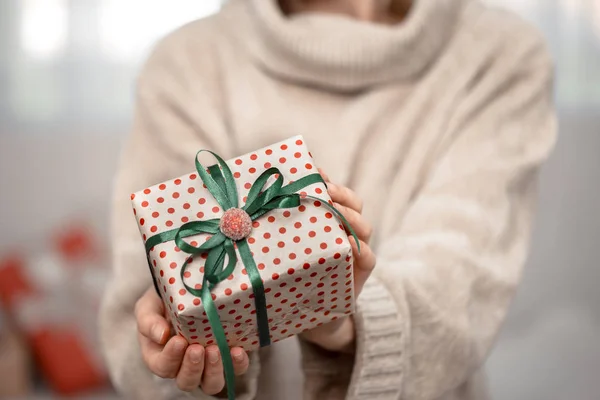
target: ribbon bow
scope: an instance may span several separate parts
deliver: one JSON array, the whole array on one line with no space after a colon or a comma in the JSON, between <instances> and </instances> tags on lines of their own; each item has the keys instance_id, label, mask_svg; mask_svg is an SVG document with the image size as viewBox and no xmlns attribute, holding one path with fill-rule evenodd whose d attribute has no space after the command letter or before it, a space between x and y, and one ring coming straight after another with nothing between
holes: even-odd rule
<instances>
[{"instance_id":1,"label":"ribbon bow","mask_svg":"<svg viewBox=\"0 0 600 400\"><path fill-rule=\"evenodd\" d=\"M160 233L149 238L145 244L147 255L158 244L174 240L179 249L190 255L183 264L180 271L181 279L187 291L195 296L200 297L222 356L228 394L230 400L234 399L234 370L225 333L212 298L211 291L216 285L226 279L235 269L237 262L236 247L239 253L250 280L254 296L259 342L261 347L270 345L270 334L264 287L257 267L246 239L251 230L251 223L271 210L299 207L304 197L320 201L338 217L359 244L356 235L343 215L326 201L312 196L303 196L296 192L314 183L324 183L321 175L317 173L306 176L285 186L283 184L283 176L278 168L272 167L263 172L250 188L244 207L239 208L238 194L234 178L225 161L215 153L207 150L202 150L197 153L195 163L198 174L208 190L225 212L224 217L234 209L237 219L238 225L247 222L247 230L240 235L232 234L223 224L225 218L219 218L189 222L176 229ZM202 288L198 289L191 287L185 283L184 275L193 255L209 252L204 267ZM203 152L210 152L217 160L219 165L213 165L206 170L198 160L198 155ZM193 246L182 239L203 233L212 235L206 242L199 246ZM274 176L276 181L265 189L268 180Z\"/></svg>"}]
</instances>

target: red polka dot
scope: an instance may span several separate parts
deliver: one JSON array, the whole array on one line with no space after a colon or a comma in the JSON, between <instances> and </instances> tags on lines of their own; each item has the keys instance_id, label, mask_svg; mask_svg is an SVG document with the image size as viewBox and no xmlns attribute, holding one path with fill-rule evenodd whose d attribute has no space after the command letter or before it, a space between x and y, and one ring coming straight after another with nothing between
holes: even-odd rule
<instances>
[{"instance_id":1,"label":"red polka dot","mask_svg":"<svg viewBox=\"0 0 600 400\"><path fill-rule=\"evenodd\" d=\"M166 188L166 184L162 183L164 184L160 184L159 187L160 190L165 190Z\"/></svg>"},{"instance_id":2,"label":"red polka dot","mask_svg":"<svg viewBox=\"0 0 600 400\"><path fill-rule=\"evenodd\" d=\"M297 144L295 145L302 145L303 144L302 140L298 139L295 143Z\"/></svg>"},{"instance_id":3,"label":"red polka dot","mask_svg":"<svg viewBox=\"0 0 600 400\"><path fill-rule=\"evenodd\" d=\"M314 204L315 207L319 207L323 204L319 201L315 201Z\"/></svg>"},{"instance_id":4,"label":"red polka dot","mask_svg":"<svg viewBox=\"0 0 600 400\"><path fill-rule=\"evenodd\" d=\"M202 219L200 218L204 218L204 213L200 211L201 212L199 212L196 214L197 218Z\"/></svg>"},{"instance_id":5,"label":"red polka dot","mask_svg":"<svg viewBox=\"0 0 600 400\"><path fill-rule=\"evenodd\" d=\"M175 185L180 185L182 181L180 180L182 179L175 179L174 182Z\"/></svg>"},{"instance_id":6,"label":"red polka dot","mask_svg":"<svg viewBox=\"0 0 600 400\"><path fill-rule=\"evenodd\" d=\"M183 208L187 210L188 209L191 207L189 203L184 203L183 206Z\"/></svg>"},{"instance_id":7,"label":"red polka dot","mask_svg":"<svg viewBox=\"0 0 600 400\"><path fill-rule=\"evenodd\" d=\"M294 155L295 158L301 158L301 156L302 156L300 152L296 152Z\"/></svg>"},{"instance_id":8,"label":"red polka dot","mask_svg":"<svg viewBox=\"0 0 600 400\"><path fill-rule=\"evenodd\" d=\"M187 293L185 289L180 289L179 291L179 295L183 296Z\"/></svg>"},{"instance_id":9,"label":"red polka dot","mask_svg":"<svg viewBox=\"0 0 600 400\"><path fill-rule=\"evenodd\" d=\"M157 202L162 204L164 202L164 198L162 197L158 197L157 200Z\"/></svg>"},{"instance_id":10,"label":"red polka dot","mask_svg":"<svg viewBox=\"0 0 600 400\"><path fill-rule=\"evenodd\" d=\"M313 216L313 217L310 218L310 222L312 223L316 223L317 222L317 218Z\"/></svg>"},{"instance_id":11,"label":"red polka dot","mask_svg":"<svg viewBox=\"0 0 600 400\"><path fill-rule=\"evenodd\" d=\"M154 233L158 230L157 226L152 226L150 230L153 234Z\"/></svg>"},{"instance_id":12,"label":"red polka dot","mask_svg":"<svg viewBox=\"0 0 600 400\"><path fill-rule=\"evenodd\" d=\"M135 194L131 194L130 197L131 201L132 200L135 198Z\"/></svg>"},{"instance_id":13,"label":"red polka dot","mask_svg":"<svg viewBox=\"0 0 600 400\"><path fill-rule=\"evenodd\" d=\"M296 259L296 254L294 253L290 253L289 256L290 259L292 260Z\"/></svg>"},{"instance_id":14,"label":"red polka dot","mask_svg":"<svg viewBox=\"0 0 600 400\"><path fill-rule=\"evenodd\" d=\"M247 183L246 182L244 186L246 189L250 189L252 185L248 182Z\"/></svg>"},{"instance_id":15,"label":"red polka dot","mask_svg":"<svg viewBox=\"0 0 600 400\"><path fill-rule=\"evenodd\" d=\"M283 241L279 241L281 242L278 242L278 247L281 248L285 247L285 243Z\"/></svg>"},{"instance_id":16,"label":"red polka dot","mask_svg":"<svg viewBox=\"0 0 600 400\"><path fill-rule=\"evenodd\" d=\"M275 280L279 279L279 274L275 273L272 274L272 279Z\"/></svg>"},{"instance_id":17,"label":"red polka dot","mask_svg":"<svg viewBox=\"0 0 600 400\"><path fill-rule=\"evenodd\" d=\"M162 270L161 269L159 273L162 278L164 275L164 271ZM156 266L155 260L154 262L154 266Z\"/></svg>"},{"instance_id":18,"label":"red polka dot","mask_svg":"<svg viewBox=\"0 0 600 400\"><path fill-rule=\"evenodd\" d=\"M195 174L190 174L189 177L190 180L195 180L197 177L197 175Z\"/></svg>"},{"instance_id":19,"label":"red polka dot","mask_svg":"<svg viewBox=\"0 0 600 400\"><path fill-rule=\"evenodd\" d=\"M235 172L233 175L236 179L241 177L241 176L240 172Z\"/></svg>"},{"instance_id":20,"label":"red polka dot","mask_svg":"<svg viewBox=\"0 0 600 400\"><path fill-rule=\"evenodd\" d=\"M287 150L288 146L285 144L283 144L280 146L281 150Z\"/></svg>"},{"instance_id":21,"label":"red polka dot","mask_svg":"<svg viewBox=\"0 0 600 400\"><path fill-rule=\"evenodd\" d=\"M334 241L337 242L335 243L339 245L343 243L343 239L342 238L338 238Z\"/></svg>"},{"instance_id":22,"label":"red polka dot","mask_svg":"<svg viewBox=\"0 0 600 400\"><path fill-rule=\"evenodd\" d=\"M181 220L183 223L187 223L189 220L190 219L186 216L185 216L181 218Z\"/></svg>"},{"instance_id":23,"label":"red polka dot","mask_svg":"<svg viewBox=\"0 0 600 400\"><path fill-rule=\"evenodd\" d=\"M142 207L147 207L149 205L148 201L144 201L141 203Z\"/></svg>"},{"instance_id":24,"label":"red polka dot","mask_svg":"<svg viewBox=\"0 0 600 400\"><path fill-rule=\"evenodd\" d=\"M188 189L188 193L193 194L195 192L195 188L193 187L189 187Z\"/></svg>"},{"instance_id":25,"label":"red polka dot","mask_svg":"<svg viewBox=\"0 0 600 400\"><path fill-rule=\"evenodd\" d=\"M191 277L191 273L188 271L187 270L184 274L184 277L187 278ZM200 286L202 285L197 285Z\"/></svg>"},{"instance_id":26,"label":"red polka dot","mask_svg":"<svg viewBox=\"0 0 600 400\"><path fill-rule=\"evenodd\" d=\"M212 208L212 212L214 213L218 213L220 210L221 209L217 206L216 206Z\"/></svg>"},{"instance_id":27,"label":"red polka dot","mask_svg":"<svg viewBox=\"0 0 600 400\"><path fill-rule=\"evenodd\" d=\"M325 216L327 219L331 219L333 216L333 214L329 212L328 211L325 215Z\"/></svg>"},{"instance_id":28,"label":"red polka dot","mask_svg":"<svg viewBox=\"0 0 600 400\"><path fill-rule=\"evenodd\" d=\"M272 223L275 222L275 217L273 216L269 216L268 218L268 222Z\"/></svg>"},{"instance_id":29,"label":"red polka dot","mask_svg":"<svg viewBox=\"0 0 600 400\"><path fill-rule=\"evenodd\" d=\"M302 205L298 207L298 209L300 212L304 212L306 210L306 206Z\"/></svg>"},{"instance_id":30,"label":"red polka dot","mask_svg":"<svg viewBox=\"0 0 600 400\"><path fill-rule=\"evenodd\" d=\"M279 163L283 164L287 162L285 161L287 161L285 157L280 157L279 159Z\"/></svg>"},{"instance_id":31,"label":"red polka dot","mask_svg":"<svg viewBox=\"0 0 600 400\"><path fill-rule=\"evenodd\" d=\"M179 311L183 311L185 307L183 304L179 304L178 307L177 307Z\"/></svg>"},{"instance_id":32,"label":"red polka dot","mask_svg":"<svg viewBox=\"0 0 600 400\"><path fill-rule=\"evenodd\" d=\"M248 169L250 170L248 170L250 174L254 174L256 172L256 168L252 167L250 168Z\"/></svg>"},{"instance_id":33,"label":"red polka dot","mask_svg":"<svg viewBox=\"0 0 600 400\"><path fill-rule=\"evenodd\" d=\"M322 193L322 189L320 188L316 188L315 191L317 194L321 194Z\"/></svg>"},{"instance_id":34,"label":"red polka dot","mask_svg":"<svg viewBox=\"0 0 600 400\"><path fill-rule=\"evenodd\" d=\"M200 299L196 298L193 300L193 304L196 306L200 305Z\"/></svg>"},{"instance_id":35,"label":"red polka dot","mask_svg":"<svg viewBox=\"0 0 600 400\"><path fill-rule=\"evenodd\" d=\"M226 294L224 295L230 296L232 294L232 290L230 288L226 288L228 289L225 289L224 293Z\"/></svg>"},{"instance_id":36,"label":"red polka dot","mask_svg":"<svg viewBox=\"0 0 600 400\"><path fill-rule=\"evenodd\" d=\"M177 263L175 262L171 262L170 264L170 268L173 269L177 268Z\"/></svg>"},{"instance_id":37,"label":"red polka dot","mask_svg":"<svg viewBox=\"0 0 600 400\"><path fill-rule=\"evenodd\" d=\"M312 253L312 249L308 248L305 249L305 254L307 254L307 255Z\"/></svg>"},{"instance_id":38,"label":"red polka dot","mask_svg":"<svg viewBox=\"0 0 600 400\"><path fill-rule=\"evenodd\" d=\"M300 222L296 222L294 225L294 226L296 229L300 229L302 227L302 223Z\"/></svg>"},{"instance_id":39,"label":"red polka dot","mask_svg":"<svg viewBox=\"0 0 600 400\"><path fill-rule=\"evenodd\" d=\"M264 168L267 169L271 168L271 166L272 166L270 162L266 162L264 165Z\"/></svg>"},{"instance_id":40,"label":"red polka dot","mask_svg":"<svg viewBox=\"0 0 600 400\"><path fill-rule=\"evenodd\" d=\"M324 231L328 233L332 231L330 230L332 230L330 226L325 226L324 229Z\"/></svg>"},{"instance_id":41,"label":"red polka dot","mask_svg":"<svg viewBox=\"0 0 600 400\"><path fill-rule=\"evenodd\" d=\"M323 243L320 244L320 248L322 249L326 249L327 248L327 244L323 242Z\"/></svg>"},{"instance_id":42,"label":"red polka dot","mask_svg":"<svg viewBox=\"0 0 600 400\"><path fill-rule=\"evenodd\" d=\"M293 174L297 173L297 168L293 167L290 169L290 173Z\"/></svg>"},{"instance_id":43,"label":"red polka dot","mask_svg":"<svg viewBox=\"0 0 600 400\"><path fill-rule=\"evenodd\" d=\"M302 327L302 324L298 323L300 324L297 324L296 323L295 328L299 328Z\"/></svg>"},{"instance_id":44,"label":"red polka dot","mask_svg":"<svg viewBox=\"0 0 600 400\"><path fill-rule=\"evenodd\" d=\"M199 204L202 205L206 203L206 199L204 198L199 198L198 201Z\"/></svg>"},{"instance_id":45,"label":"red polka dot","mask_svg":"<svg viewBox=\"0 0 600 400\"><path fill-rule=\"evenodd\" d=\"M178 192L174 192L172 195L172 197L176 199L180 197L180 194Z\"/></svg>"},{"instance_id":46,"label":"red polka dot","mask_svg":"<svg viewBox=\"0 0 600 400\"><path fill-rule=\"evenodd\" d=\"M268 249L270 248L266 246L262 248L262 252L264 253L268 253L270 249Z\"/></svg>"},{"instance_id":47,"label":"red polka dot","mask_svg":"<svg viewBox=\"0 0 600 400\"><path fill-rule=\"evenodd\" d=\"M264 270L265 266L264 263L259 263L257 266L259 270Z\"/></svg>"},{"instance_id":48,"label":"red polka dot","mask_svg":"<svg viewBox=\"0 0 600 400\"><path fill-rule=\"evenodd\" d=\"M319 265L320 263L321 265L326 263L326 259L324 258L320 258L318 261Z\"/></svg>"},{"instance_id":49,"label":"red polka dot","mask_svg":"<svg viewBox=\"0 0 600 400\"><path fill-rule=\"evenodd\" d=\"M240 159L236 159L235 162L236 165L240 165L242 164L242 160Z\"/></svg>"},{"instance_id":50,"label":"red polka dot","mask_svg":"<svg viewBox=\"0 0 600 400\"><path fill-rule=\"evenodd\" d=\"M295 270L293 268L289 268L287 271L289 275L290 273L290 275L294 274Z\"/></svg>"},{"instance_id":51,"label":"red polka dot","mask_svg":"<svg viewBox=\"0 0 600 400\"><path fill-rule=\"evenodd\" d=\"M175 282L175 278L173 277L171 277L168 282L170 283L168 284L174 284Z\"/></svg>"},{"instance_id":52,"label":"red polka dot","mask_svg":"<svg viewBox=\"0 0 600 400\"><path fill-rule=\"evenodd\" d=\"M139 224L143 226L145 222L144 218L142 218L139 220Z\"/></svg>"},{"instance_id":53,"label":"red polka dot","mask_svg":"<svg viewBox=\"0 0 600 400\"><path fill-rule=\"evenodd\" d=\"M152 191L148 188L147 188L142 191L146 194L150 194L151 192Z\"/></svg>"},{"instance_id":54,"label":"red polka dot","mask_svg":"<svg viewBox=\"0 0 600 400\"><path fill-rule=\"evenodd\" d=\"M313 166L309 163L308 162L305 166L305 168L309 170L313 168Z\"/></svg>"},{"instance_id":55,"label":"red polka dot","mask_svg":"<svg viewBox=\"0 0 600 400\"><path fill-rule=\"evenodd\" d=\"M244 283L240 284L240 286L241 290L245 290L244 291L248 289L248 285L245 283Z\"/></svg>"},{"instance_id":56,"label":"red polka dot","mask_svg":"<svg viewBox=\"0 0 600 400\"><path fill-rule=\"evenodd\" d=\"M271 155L273 151L270 149L266 149L265 153L267 154L265 155Z\"/></svg>"},{"instance_id":57,"label":"red polka dot","mask_svg":"<svg viewBox=\"0 0 600 400\"><path fill-rule=\"evenodd\" d=\"M316 232L314 231L310 231L308 234L308 236L312 238L316 236Z\"/></svg>"},{"instance_id":58,"label":"red polka dot","mask_svg":"<svg viewBox=\"0 0 600 400\"><path fill-rule=\"evenodd\" d=\"M308 263L304 263L303 265L303 269L308 270L310 268L310 264Z\"/></svg>"},{"instance_id":59,"label":"red polka dot","mask_svg":"<svg viewBox=\"0 0 600 400\"><path fill-rule=\"evenodd\" d=\"M291 212L289 211L284 211L283 216L286 217L286 218L291 216Z\"/></svg>"},{"instance_id":60,"label":"red polka dot","mask_svg":"<svg viewBox=\"0 0 600 400\"><path fill-rule=\"evenodd\" d=\"M251 160L256 160L258 158L256 154L252 154L250 157Z\"/></svg>"}]
</instances>

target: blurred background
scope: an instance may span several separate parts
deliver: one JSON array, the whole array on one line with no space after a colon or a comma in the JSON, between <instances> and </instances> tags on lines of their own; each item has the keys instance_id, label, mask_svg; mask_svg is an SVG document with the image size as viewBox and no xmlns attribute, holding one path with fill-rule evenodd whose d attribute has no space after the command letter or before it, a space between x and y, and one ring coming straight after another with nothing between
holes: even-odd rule
<instances>
[{"instance_id":1,"label":"blurred background","mask_svg":"<svg viewBox=\"0 0 600 400\"><path fill-rule=\"evenodd\" d=\"M107 398L111 393L96 346L95 314L108 267L106 252L110 192L121 144L131 122L134 78L154 41L184 23L218 11L221 0L0 0L0 296L6 312L0 314L0 393L32 388L26 398L66 396ZM521 14L543 32L556 61L557 75L556 94L561 132L559 144L542 177L540 204L530 260L521 289L487 366L495 400L600 400L600 269L597 262L600 258L600 129L600 0L498 0L488 1ZM34 367L36 372L33 385L24 371Z\"/></svg>"}]
</instances>

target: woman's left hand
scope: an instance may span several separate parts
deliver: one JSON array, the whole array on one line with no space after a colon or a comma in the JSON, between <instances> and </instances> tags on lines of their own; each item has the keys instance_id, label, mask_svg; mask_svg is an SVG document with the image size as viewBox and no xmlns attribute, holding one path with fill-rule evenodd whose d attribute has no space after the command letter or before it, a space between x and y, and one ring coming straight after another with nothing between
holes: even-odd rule
<instances>
[{"instance_id":1,"label":"woman's left hand","mask_svg":"<svg viewBox=\"0 0 600 400\"><path fill-rule=\"evenodd\" d=\"M353 252L354 295L356 300L360 294L364 285L376 265L376 258L368 244L372 233L372 227L362 215L362 200L349 188L332 183L323 171L319 170L327 184L329 194L337 210L341 212L351 225L359 239L360 247L360 255L354 237L349 236ZM330 351L352 351L355 338L355 330L353 317L349 316L331 322L301 334L302 338L323 348Z\"/></svg>"}]
</instances>

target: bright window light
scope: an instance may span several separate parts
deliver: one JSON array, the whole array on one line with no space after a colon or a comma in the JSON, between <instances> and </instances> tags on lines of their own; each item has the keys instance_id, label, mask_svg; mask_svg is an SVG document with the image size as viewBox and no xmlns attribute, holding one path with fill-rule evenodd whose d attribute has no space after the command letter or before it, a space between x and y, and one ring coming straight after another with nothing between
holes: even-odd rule
<instances>
[{"instance_id":1,"label":"bright window light","mask_svg":"<svg viewBox=\"0 0 600 400\"><path fill-rule=\"evenodd\" d=\"M31 57L39 59L52 59L58 56L64 49L67 41L68 29L68 9L67 0L20 0L21 14L22 19L20 29L22 49Z\"/></svg>"},{"instance_id":2,"label":"bright window light","mask_svg":"<svg viewBox=\"0 0 600 400\"><path fill-rule=\"evenodd\" d=\"M139 56L160 37L182 25L195 19L207 16L220 10L221 0L197 0L159 1L131 0L104 0L101 5L99 27L102 50L110 57L116 60L125 61L135 60Z\"/></svg>"}]
</instances>

